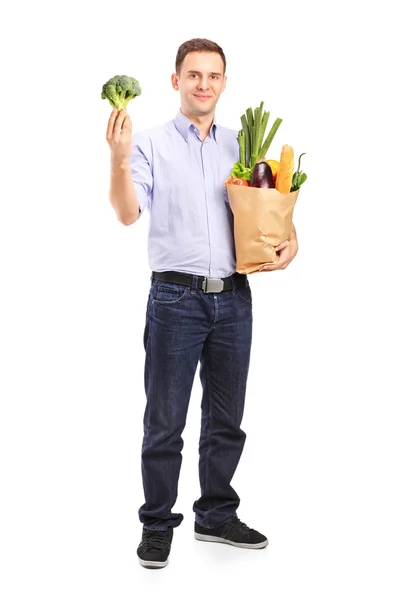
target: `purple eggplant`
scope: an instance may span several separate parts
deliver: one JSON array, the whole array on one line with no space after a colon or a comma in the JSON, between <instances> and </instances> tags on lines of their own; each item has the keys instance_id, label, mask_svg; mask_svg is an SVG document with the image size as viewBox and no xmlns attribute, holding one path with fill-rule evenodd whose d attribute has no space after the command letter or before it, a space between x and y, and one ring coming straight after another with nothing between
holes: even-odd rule
<instances>
[{"instance_id":1,"label":"purple eggplant","mask_svg":"<svg viewBox=\"0 0 400 600\"><path fill-rule=\"evenodd\" d=\"M250 186L254 187L263 188L274 188L275 184L271 168L269 164L265 162L261 161L256 164L253 169Z\"/></svg>"}]
</instances>

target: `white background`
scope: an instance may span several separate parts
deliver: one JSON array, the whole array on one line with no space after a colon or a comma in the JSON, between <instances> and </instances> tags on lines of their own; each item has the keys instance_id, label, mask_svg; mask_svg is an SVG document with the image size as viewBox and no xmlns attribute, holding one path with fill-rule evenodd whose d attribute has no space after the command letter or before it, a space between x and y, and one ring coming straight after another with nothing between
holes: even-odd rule
<instances>
[{"instance_id":1,"label":"white background","mask_svg":"<svg viewBox=\"0 0 400 600\"><path fill-rule=\"evenodd\" d=\"M16 3L2 11L2 95L0 255L1 269L0 594L3 600L49 599L170 598L240 598L249 594L273 600L313 599L399 598L399 404L398 232L399 98L396 88L399 49L394 2L317 2L188 3L172 0L165 3L108 2ZM104 136L111 107L100 96L103 83L118 72L137 77L144 92L128 106L136 131L174 118L180 99L169 83L179 45L191 37L207 37L219 43L226 53L228 84L216 110L219 123L238 129L242 112L263 100L272 117L284 118L269 155L276 158L283 142L293 145L296 154L307 152L302 165L308 176L293 214L301 249L287 271L251 275L254 309L254 336L244 426L248 438L233 483L241 498L239 517L268 536L271 544L262 552L194 541L192 503L199 495L197 460L201 389L196 376L184 437L184 454L176 509L186 517L175 533L169 567L156 572L141 568L135 554L142 530L136 513L143 500L140 467L142 419L145 404L143 331L150 272L147 260L147 213L130 228L119 223L108 201L109 149Z\"/></svg>"}]
</instances>

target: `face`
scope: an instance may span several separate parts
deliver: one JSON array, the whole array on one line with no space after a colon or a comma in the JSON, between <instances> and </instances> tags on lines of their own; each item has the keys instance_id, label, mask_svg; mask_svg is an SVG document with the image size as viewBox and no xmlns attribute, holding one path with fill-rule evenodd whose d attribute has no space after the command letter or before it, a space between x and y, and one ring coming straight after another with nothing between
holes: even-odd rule
<instances>
[{"instance_id":1,"label":"face","mask_svg":"<svg viewBox=\"0 0 400 600\"><path fill-rule=\"evenodd\" d=\"M220 55L214 52L190 52L186 56L182 64L180 74L174 73L171 78L174 89L180 92L181 102L181 107L184 113L196 116L203 116L214 113L215 107L221 94L225 88L226 82L226 76L223 75L223 61Z\"/></svg>"}]
</instances>

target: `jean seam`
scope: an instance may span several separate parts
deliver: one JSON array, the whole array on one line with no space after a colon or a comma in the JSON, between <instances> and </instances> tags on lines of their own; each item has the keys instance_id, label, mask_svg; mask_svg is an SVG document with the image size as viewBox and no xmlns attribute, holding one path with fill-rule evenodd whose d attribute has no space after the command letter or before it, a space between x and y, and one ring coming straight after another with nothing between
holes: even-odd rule
<instances>
[{"instance_id":1,"label":"jean seam","mask_svg":"<svg viewBox=\"0 0 400 600\"><path fill-rule=\"evenodd\" d=\"M207 348L207 340L205 343L206 346L205 351L205 360L206 376L208 392L209 408L206 433L207 439L207 447L205 459L205 492L207 496L210 496L209 473L209 462L210 440L211 417L212 413L211 390L210 377L208 365L209 364ZM208 526L208 519L205 515L204 521L206 526Z\"/></svg>"},{"instance_id":2,"label":"jean seam","mask_svg":"<svg viewBox=\"0 0 400 600\"><path fill-rule=\"evenodd\" d=\"M152 328L153 319L152 310L154 299L153 297L149 308L148 321L148 337L146 346L145 351L145 359L151 361L152 337L152 332L153 326ZM148 412L146 422L143 418L144 424L144 433L142 443L142 447L147 441L150 428L150 409ZM147 348L149 345L149 351Z\"/></svg>"}]
</instances>

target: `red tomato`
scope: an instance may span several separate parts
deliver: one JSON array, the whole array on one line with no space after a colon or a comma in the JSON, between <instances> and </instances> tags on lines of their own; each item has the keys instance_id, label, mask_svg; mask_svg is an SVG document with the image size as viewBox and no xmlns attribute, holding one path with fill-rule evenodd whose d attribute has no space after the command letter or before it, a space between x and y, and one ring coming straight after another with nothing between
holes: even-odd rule
<instances>
[{"instance_id":1,"label":"red tomato","mask_svg":"<svg viewBox=\"0 0 400 600\"><path fill-rule=\"evenodd\" d=\"M236 177L230 177L225 181L225 185L227 184L231 184L245 186L249 186L249 184L245 179Z\"/></svg>"}]
</instances>

